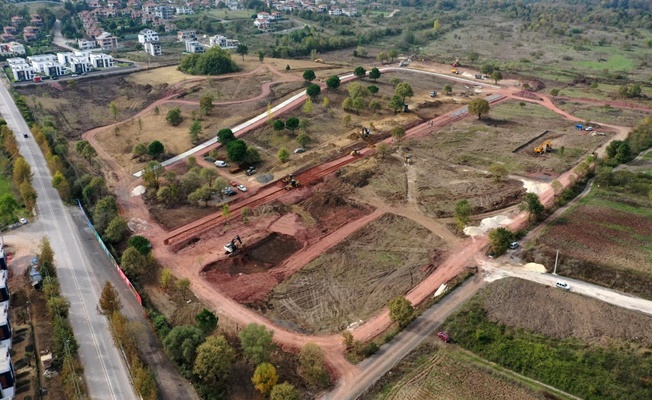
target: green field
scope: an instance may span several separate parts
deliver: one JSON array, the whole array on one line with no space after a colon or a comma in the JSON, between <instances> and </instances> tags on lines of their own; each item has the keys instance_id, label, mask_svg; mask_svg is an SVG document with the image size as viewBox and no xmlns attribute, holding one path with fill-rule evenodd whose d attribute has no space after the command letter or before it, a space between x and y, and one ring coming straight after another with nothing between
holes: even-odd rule
<instances>
[{"instance_id":1,"label":"green field","mask_svg":"<svg viewBox=\"0 0 652 400\"><path fill-rule=\"evenodd\" d=\"M575 64L580 67L588 68L596 70L601 70L608 69L611 71L623 71L630 72L634 66L634 63L631 59L627 58L620 54L612 54L606 61L592 60L576 61ZM597 48L589 58L596 58L596 55L601 55L603 48ZM619 51L623 50L618 49Z\"/></svg>"},{"instance_id":2,"label":"green field","mask_svg":"<svg viewBox=\"0 0 652 400\"><path fill-rule=\"evenodd\" d=\"M257 14L255 10L228 10L222 9L218 10L214 9L207 12L206 14L216 18L228 20L239 19L250 19L253 14Z\"/></svg>"}]
</instances>

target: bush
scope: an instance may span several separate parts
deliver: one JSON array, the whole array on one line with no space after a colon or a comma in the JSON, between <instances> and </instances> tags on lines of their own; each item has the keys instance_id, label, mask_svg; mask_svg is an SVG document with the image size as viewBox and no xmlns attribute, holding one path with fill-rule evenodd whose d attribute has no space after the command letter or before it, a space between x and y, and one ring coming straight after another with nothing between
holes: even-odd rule
<instances>
[{"instance_id":1,"label":"bush","mask_svg":"<svg viewBox=\"0 0 652 400\"><path fill-rule=\"evenodd\" d=\"M185 56L181 61L178 67L178 70L193 75L217 75L239 71L239 69L236 64L231 58L230 53L216 46L211 48L206 52L202 54L193 54Z\"/></svg>"}]
</instances>

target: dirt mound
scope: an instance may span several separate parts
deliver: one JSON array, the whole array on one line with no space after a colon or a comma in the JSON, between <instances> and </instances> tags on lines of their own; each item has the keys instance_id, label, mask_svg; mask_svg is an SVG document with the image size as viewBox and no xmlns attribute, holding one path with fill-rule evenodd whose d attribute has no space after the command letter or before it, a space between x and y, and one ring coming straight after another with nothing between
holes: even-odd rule
<instances>
[{"instance_id":1,"label":"dirt mound","mask_svg":"<svg viewBox=\"0 0 652 400\"><path fill-rule=\"evenodd\" d=\"M622 339L641 342L647 346L652 345L652 317L582 296L565 292L554 288L523 280L510 278L494 282L484 292L484 307L490 319L506 325L518 327L537 332L550 337L562 339L572 337L591 342L602 342L606 339Z\"/></svg>"}]
</instances>

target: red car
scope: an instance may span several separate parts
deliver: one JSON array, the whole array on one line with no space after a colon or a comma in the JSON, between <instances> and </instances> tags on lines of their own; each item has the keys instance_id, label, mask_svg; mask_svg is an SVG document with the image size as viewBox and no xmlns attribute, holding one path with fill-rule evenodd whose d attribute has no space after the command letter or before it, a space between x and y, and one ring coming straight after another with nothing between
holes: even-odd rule
<instances>
[{"instance_id":1,"label":"red car","mask_svg":"<svg viewBox=\"0 0 652 400\"><path fill-rule=\"evenodd\" d=\"M451 341L449 334L445 332L438 332L437 335L441 340L447 343Z\"/></svg>"},{"instance_id":2,"label":"red car","mask_svg":"<svg viewBox=\"0 0 652 400\"><path fill-rule=\"evenodd\" d=\"M239 185L238 183L234 181L231 181L229 182L231 186L236 187Z\"/></svg>"}]
</instances>

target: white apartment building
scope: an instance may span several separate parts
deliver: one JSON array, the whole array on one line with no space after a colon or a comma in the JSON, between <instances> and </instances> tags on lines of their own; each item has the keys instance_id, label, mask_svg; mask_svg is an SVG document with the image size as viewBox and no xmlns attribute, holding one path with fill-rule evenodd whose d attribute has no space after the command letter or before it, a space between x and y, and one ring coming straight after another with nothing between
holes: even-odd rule
<instances>
[{"instance_id":1,"label":"white apartment building","mask_svg":"<svg viewBox=\"0 0 652 400\"><path fill-rule=\"evenodd\" d=\"M138 42L142 44L144 44L150 42L158 42L159 40L159 35L156 31L149 29L144 29L139 32L138 37Z\"/></svg>"},{"instance_id":2,"label":"white apartment building","mask_svg":"<svg viewBox=\"0 0 652 400\"><path fill-rule=\"evenodd\" d=\"M8 314L8 307L2 306L0 309L0 347L3 346L11 350L12 344L12 330Z\"/></svg>"},{"instance_id":3,"label":"white apartment building","mask_svg":"<svg viewBox=\"0 0 652 400\"><path fill-rule=\"evenodd\" d=\"M50 76L56 76L63 75L64 71L64 65L58 62L57 56L52 54L42 54L44 55L39 55L27 57L28 60L35 72L36 72Z\"/></svg>"},{"instance_id":4,"label":"white apartment building","mask_svg":"<svg viewBox=\"0 0 652 400\"><path fill-rule=\"evenodd\" d=\"M18 55L22 55L26 54L24 45L17 42L10 42L8 43L4 43L0 44L0 56Z\"/></svg>"},{"instance_id":5,"label":"white apartment building","mask_svg":"<svg viewBox=\"0 0 652 400\"><path fill-rule=\"evenodd\" d=\"M177 37L180 42L184 42L190 40L195 40L196 38L196 30L179 30L177 33Z\"/></svg>"},{"instance_id":6,"label":"white apartment building","mask_svg":"<svg viewBox=\"0 0 652 400\"><path fill-rule=\"evenodd\" d=\"M92 53L88 55L91 66L94 68L109 68L115 66L115 61L113 57L109 55L102 53Z\"/></svg>"},{"instance_id":7,"label":"white apartment building","mask_svg":"<svg viewBox=\"0 0 652 400\"><path fill-rule=\"evenodd\" d=\"M34 79L34 68L28 64L25 59L21 58L11 58L6 60L12 71L13 77L15 81L28 81Z\"/></svg>"},{"instance_id":8,"label":"white apartment building","mask_svg":"<svg viewBox=\"0 0 652 400\"><path fill-rule=\"evenodd\" d=\"M74 73L78 74L88 72L93 68L90 62L89 56L84 54L79 55L74 55L70 56L68 63L70 70Z\"/></svg>"},{"instance_id":9,"label":"white apartment building","mask_svg":"<svg viewBox=\"0 0 652 400\"><path fill-rule=\"evenodd\" d=\"M204 53L204 48L198 41L194 40L186 40L185 43L186 52L191 53Z\"/></svg>"},{"instance_id":10,"label":"white apartment building","mask_svg":"<svg viewBox=\"0 0 652 400\"><path fill-rule=\"evenodd\" d=\"M152 56L158 56L162 55L162 50L160 42L147 42L145 43L144 44L144 51L148 54Z\"/></svg>"},{"instance_id":11,"label":"white apartment building","mask_svg":"<svg viewBox=\"0 0 652 400\"><path fill-rule=\"evenodd\" d=\"M209 42L211 47L218 46L223 49L236 49L239 44L239 40L229 39L225 36L217 35L209 38Z\"/></svg>"},{"instance_id":12,"label":"white apartment building","mask_svg":"<svg viewBox=\"0 0 652 400\"><path fill-rule=\"evenodd\" d=\"M12 399L15 395L15 383L16 379L9 348L0 346L0 398L7 398Z\"/></svg>"},{"instance_id":13,"label":"white apartment building","mask_svg":"<svg viewBox=\"0 0 652 400\"><path fill-rule=\"evenodd\" d=\"M80 50L89 50L97 47L97 42L94 40L83 39L79 39L78 42L78 46Z\"/></svg>"}]
</instances>

